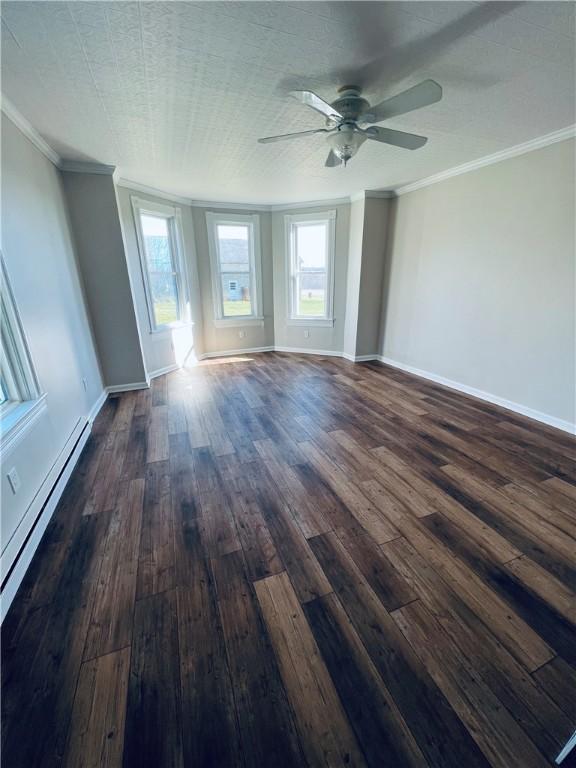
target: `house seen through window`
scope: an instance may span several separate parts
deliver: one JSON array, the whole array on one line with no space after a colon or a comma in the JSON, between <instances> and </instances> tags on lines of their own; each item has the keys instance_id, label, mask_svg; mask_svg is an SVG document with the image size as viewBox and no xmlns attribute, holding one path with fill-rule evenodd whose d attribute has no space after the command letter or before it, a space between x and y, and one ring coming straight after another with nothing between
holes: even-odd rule
<instances>
[{"instance_id":1,"label":"house seen through window","mask_svg":"<svg viewBox=\"0 0 576 768\"><path fill-rule=\"evenodd\" d=\"M252 315L251 286L251 274L249 238L250 234L248 225L241 224L237 225L217 224L218 257L222 287L223 317L246 316Z\"/></svg>"}]
</instances>

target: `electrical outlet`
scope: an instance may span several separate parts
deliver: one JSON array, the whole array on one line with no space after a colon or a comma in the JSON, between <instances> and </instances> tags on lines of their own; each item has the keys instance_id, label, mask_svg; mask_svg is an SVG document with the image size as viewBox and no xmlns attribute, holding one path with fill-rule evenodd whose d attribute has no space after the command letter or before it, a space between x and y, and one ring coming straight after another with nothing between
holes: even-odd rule
<instances>
[{"instance_id":1,"label":"electrical outlet","mask_svg":"<svg viewBox=\"0 0 576 768\"><path fill-rule=\"evenodd\" d=\"M21 482L19 476L15 467L14 467L7 472L7 476L11 489L14 494L18 494L17 493L21 486Z\"/></svg>"},{"instance_id":2,"label":"electrical outlet","mask_svg":"<svg viewBox=\"0 0 576 768\"><path fill-rule=\"evenodd\" d=\"M309 330L305 330L304 333L304 338L308 339L309 337L310 339L310 332Z\"/></svg>"},{"instance_id":3,"label":"electrical outlet","mask_svg":"<svg viewBox=\"0 0 576 768\"><path fill-rule=\"evenodd\" d=\"M242 331L242 330L238 332L239 338L241 338L241 339L245 338L245 331Z\"/></svg>"}]
</instances>

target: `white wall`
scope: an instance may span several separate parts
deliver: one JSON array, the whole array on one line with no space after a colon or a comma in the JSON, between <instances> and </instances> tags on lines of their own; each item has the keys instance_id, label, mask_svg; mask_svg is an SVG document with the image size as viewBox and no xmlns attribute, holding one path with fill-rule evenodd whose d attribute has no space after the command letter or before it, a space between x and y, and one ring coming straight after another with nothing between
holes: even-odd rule
<instances>
[{"instance_id":1,"label":"white wall","mask_svg":"<svg viewBox=\"0 0 576 768\"><path fill-rule=\"evenodd\" d=\"M381 348L382 355L567 422L575 422L575 341L574 143L571 139L401 196L395 204L394 227L385 282Z\"/></svg>"},{"instance_id":2,"label":"white wall","mask_svg":"<svg viewBox=\"0 0 576 768\"><path fill-rule=\"evenodd\" d=\"M20 442L2 455L1 499L2 568L4 575L24 540L39 509L45 480L56 472L80 433L92 408L103 392L103 387L74 254L59 172L6 117L2 114L2 224L1 243L7 269L42 391L47 393L47 407ZM22 484L17 495L13 495L6 481L6 472L13 467L17 468Z\"/></svg>"},{"instance_id":3,"label":"white wall","mask_svg":"<svg viewBox=\"0 0 576 768\"><path fill-rule=\"evenodd\" d=\"M346 307L346 295L348 260L350 203L327 206L326 207L294 209L272 213L272 241L274 264L274 333L276 346L300 349L326 351L341 353L343 349ZM335 321L333 327L318 327L312 323L308 328L300 326L290 326L287 322L287 273L286 262L285 213L293 215L318 213L336 209L334 282L334 315ZM311 335L306 339L304 333L307 329Z\"/></svg>"},{"instance_id":4,"label":"white wall","mask_svg":"<svg viewBox=\"0 0 576 768\"><path fill-rule=\"evenodd\" d=\"M186 362L192 362L203 353L203 326L195 246L195 238L191 207L123 187L116 187L117 197L125 246L125 250L131 281L146 370L149 375ZM180 328L152 332L150 326L131 199L132 196L155 203L173 206L181 211L182 233L184 256L190 293L191 315L194 324Z\"/></svg>"}]
</instances>

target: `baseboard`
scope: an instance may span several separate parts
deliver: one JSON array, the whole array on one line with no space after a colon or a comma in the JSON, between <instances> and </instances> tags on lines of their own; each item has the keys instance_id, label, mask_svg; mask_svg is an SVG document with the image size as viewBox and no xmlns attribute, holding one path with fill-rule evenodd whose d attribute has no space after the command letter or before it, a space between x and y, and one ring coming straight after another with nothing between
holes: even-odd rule
<instances>
[{"instance_id":1,"label":"baseboard","mask_svg":"<svg viewBox=\"0 0 576 768\"><path fill-rule=\"evenodd\" d=\"M297 354L306 354L327 357L325 356L334 357L342 357L343 355L341 351L311 349L305 348L275 346L273 349L278 352L283 352Z\"/></svg>"},{"instance_id":2,"label":"baseboard","mask_svg":"<svg viewBox=\"0 0 576 768\"><path fill-rule=\"evenodd\" d=\"M365 355L354 357L339 351L302 348L283 346L268 346L255 348L227 350L205 353L199 357L199 360L231 356L239 356L243 354L269 352L273 351L297 354L306 354L327 357L342 357L352 362L361 362L379 359L377 355ZM150 377L154 376L151 372Z\"/></svg>"},{"instance_id":3,"label":"baseboard","mask_svg":"<svg viewBox=\"0 0 576 768\"><path fill-rule=\"evenodd\" d=\"M6 615L30 564L43 535L91 432L91 423L85 418L78 423L68 441L39 490L22 520L21 524L25 523L26 517L34 520L24 540L9 566L2 588L0 599L0 623Z\"/></svg>"},{"instance_id":4,"label":"baseboard","mask_svg":"<svg viewBox=\"0 0 576 768\"><path fill-rule=\"evenodd\" d=\"M217 358L221 357L236 356L274 351L274 346L266 346L264 347L260 347L240 349L226 350L203 353L198 359L200 360Z\"/></svg>"},{"instance_id":5,"label":"baseboard","mask_svg":"<svg viewBox=\"0 0 576 768\"><path fill-rule=\"evenodd\" d=\"M148 379L151 380L158 377L172 372L181 368L180 364L172 364L172 365L161 368L151 371L147 373Z\"/></svg>"},{"instance_id":6,"label":"baseboard","mask_svg":"<svg viewBox=\"0 0 576 768\"><path fill-rule=\"evenodd\" d=\"M90 410L87 419L90 425L93 423L106 400L108 395L107 389L105 388L100 395Z\"/></svg>"},{"instance_id":7,"label":"baseboard","mask_svg":"<svg viewBox=\"0 0 576 768\"><path fill-rule=\"evenodd\" d=\"M107 386L106 391L108 394L113 393L123 392L136 390L145 389L149 388L149 381L145 381L143 382L139 382L123 384Z\"/></svg>"},{"instance_id":8,"label":"baseboard","mask_svg":"<svg viewBox=\"0 0 576 768\"><path fill-rule=\"evenodd\" d=\"M385 356L376 356L375 359L383 363L415 375L469 395L553 427L572 434L576 434L576 425L572 423L544 413L492 394L446 378L436 374L402 363Z\"/></svg>"},{"instance_id":9,"label":"baseboard","mask_svg":"<svg viewBox=\"0 0 576 768\"><path fill-rule=\"evenodd\" d=\"M377 360L379 355L373 354L354 356L347 353L342 353L342 357L347 360L351 362L365 362Z\"/></svg>"}]
</instances>

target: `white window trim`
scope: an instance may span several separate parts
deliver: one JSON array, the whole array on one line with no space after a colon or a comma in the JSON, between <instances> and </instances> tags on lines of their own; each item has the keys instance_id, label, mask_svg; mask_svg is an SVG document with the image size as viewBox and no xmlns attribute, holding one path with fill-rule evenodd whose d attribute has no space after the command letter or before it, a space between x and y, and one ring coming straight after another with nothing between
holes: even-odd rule
<instances>
[{"instance_id":1,"label":"white window trim","mask_svg":"<svg viewBox=\"0 0 576 768\"><path fill-rule=\"evenodd\" d=\"M297 326L333 327L334 323L333 307L334 303L334 277L336 209L319 213L301 214L288 214L284 215L285 227L285 245L287 326ZM328 224L328 249L326 315L320 317L300 316L296 314L294 305L293 250L292 245L293 225L301 223L317 223Z\"/></svg>"},{"instance_id":2,"label":"white window trim","mask_svg":"<svg viewBox=\"0 0 576 768\"><path fill-rule=\"evenodd\" d=\"M42 393L39 382L29 351L29 347L14 298L3 257L0 253L1 291L1 319L3 336L2 357L6 354L6 360L2 359L2 365L9 398L0 408L0 445L2 453L6 452L14 443L31 425L39 414L47 407L46 394Z\"/></svg>"},{"instance_id":3,"label":"white window trim","mask_svg":"<svg viewBox=\"0 0 576 768\"><path fill-rule=\"evenodd\" d=\"M181 209L176 207L153 202L133 196L131 200L138 247L139 257L149 323L150 333L163 333L173 329L192 325L190 314L190 293L184 254L182 227L182 216ZM177 274L177 288L183 316L176 322L158 325L155 320L154 307L145 250L140 214L165 217L171 220L168 227L171 246Z\"/></svg>"},{"instance_id":4,"label":"white window trim","mask_svg":"<svg viewBox=\"0 0 576 768\"><path fill-rule=\"evenodd\" d=\"M214 323L216 327L233 327L254 325L263 326L262 275L260 236L260 218L258 214L223 214L211 212L207 212L206 217L210 258L214 315ZM250 268L251 282L252 314L244 316L225 317L223 313L223 301L220 276L221 275L216 232L218 225L239 224L250 225L251 229Z\"/></svg>"}]
</instances>

